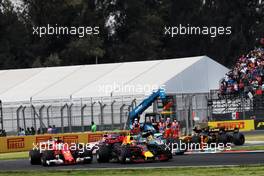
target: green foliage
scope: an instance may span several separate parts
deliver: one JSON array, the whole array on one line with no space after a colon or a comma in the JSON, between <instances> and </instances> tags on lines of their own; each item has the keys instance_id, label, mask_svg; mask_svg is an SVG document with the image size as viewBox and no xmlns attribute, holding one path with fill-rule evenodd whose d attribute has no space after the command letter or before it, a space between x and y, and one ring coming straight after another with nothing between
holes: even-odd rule
<instances>
[{"instance_id":1,"label":"green foliage","mask_svg":"<svg viewBox=\"0 0 264 176\"><path fill-rule=\"evenodd\" d=\"M61 59L59 57L57 53L53 54L52 54L45 60L44 65L45 66L57 66L61 65Z\"/></svg>"},{"instance_id":2,"label":"green foliage","mask_svg":"<svg viewBox=\"0 0 264 176\"><path fill-rule=\"evenodd\" d=\"M0 0L0 69L66 65L93 64L98 59L100 63L161 59L202 55L206 55L227 66L232 66L235 62L238 56L252 49L256 44L256 39L264 36L264 3L259 4L259 0L248 1L246 0L235 0L231 1L225 0L218 1L212 0L179 0L175 1L171 0L81 0L74 1L68 0L23 0L23 5L18 9L14 7L10 0ZM179 36L172 38L164 35L164 26L176 26L180 24L198 26L232 26L232 35L213 38L201 35ZM93 36L87 36L80 38L77 36L57 35L39 37L32 34L33 30L32 27L39 26L45 26L48 24L62 26L98 26L101 34Z\"/></svg>"}]
</instances>

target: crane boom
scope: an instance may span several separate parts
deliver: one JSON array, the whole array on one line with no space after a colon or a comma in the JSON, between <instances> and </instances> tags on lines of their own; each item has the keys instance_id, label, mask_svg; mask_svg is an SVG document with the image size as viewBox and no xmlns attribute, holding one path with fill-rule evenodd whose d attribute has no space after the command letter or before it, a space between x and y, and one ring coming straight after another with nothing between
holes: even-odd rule
<instances>
[{"instance_id":1,"label":"crane boom","mask_svg":"<svg viewBox=\"0 0 264 176\"><path fill-rule=\"evenodd\" d=\"M166 94L164 89L162 88L161 88L156 91L155 91L149 96L145 99L137 106L131 111L129 113L129 117L130 127L131 127L134 120L136 118L140 115L149 107L150 107L155 100L160 97L162 100L166 99Z\"/></svg>"}]
</instances>

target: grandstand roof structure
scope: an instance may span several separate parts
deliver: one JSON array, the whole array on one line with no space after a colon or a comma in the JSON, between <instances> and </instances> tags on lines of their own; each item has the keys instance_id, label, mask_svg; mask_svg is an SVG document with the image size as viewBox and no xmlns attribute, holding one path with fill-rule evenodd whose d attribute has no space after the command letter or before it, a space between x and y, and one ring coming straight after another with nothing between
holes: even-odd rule
<instances>
[{"instance_id":1,"label":"grandstand roof structure","mask_svg":"<svg viewBox=\"0 0 264 176\"><path fill-rule=\"evenodd\" d=\"M159 87L163 85L167 93L201 93L208 92L212 89L216 89L219 85L219 80L230 70L206 56L200 56L196 57L192 57L175 59L144 61L104 64L71 66L35 68L25 69L0 70L0 99L4 102L11 102L37 100L74 98L114 96L140 94L148 94L151 89L155 87Z\"/></svg>"}]
</instances>

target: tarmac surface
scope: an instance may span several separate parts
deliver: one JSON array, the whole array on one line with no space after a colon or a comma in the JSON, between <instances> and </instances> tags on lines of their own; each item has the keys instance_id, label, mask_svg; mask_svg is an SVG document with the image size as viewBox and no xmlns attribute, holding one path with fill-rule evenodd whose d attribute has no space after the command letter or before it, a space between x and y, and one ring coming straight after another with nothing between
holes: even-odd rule
<instances>
[{"instance_id":1,"label":"tarmac surface","mask_svg":"<svg viewBox=\"0 0 264 176\"><path fill-rule=\"evenodd\" d=\"M148 168L148 167L152 168L185 166L195 166L193 167L200 166L226 166L241 165L264 164L264 152L251 152L249 153L223 153L195 154L177 155L173 157L173 159L167 162L138 163L126 164L120 164L115 162L105 163L97 163L95 159L91 164L84 164L61 166L63 165L57 166L44 167L40 165L31 165L27 159L12 160L0 161L0 171L9 170L58 170L91 169L96 169L103 168L107 169L116 168L138 168L136 167L143 168L141 167Z\"/></svg>"}]
</instances>

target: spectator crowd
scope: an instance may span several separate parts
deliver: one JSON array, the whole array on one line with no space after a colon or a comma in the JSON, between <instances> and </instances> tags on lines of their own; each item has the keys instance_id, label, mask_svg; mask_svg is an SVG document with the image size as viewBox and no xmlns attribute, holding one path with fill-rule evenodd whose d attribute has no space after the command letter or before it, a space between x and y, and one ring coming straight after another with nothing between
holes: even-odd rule
<instances>
[{"instance_id":1,"label":"spectator crowd","mask_svg":"<svg viewBox=\"0 0 264 176\"><path fill-rule=\"evenodd\" d=\"M57 130L54 124L53 126L49 126L47 130L47 133L50 134L56 134L57 132Z\"/></svg>"},{"instance_id":2,"label":"spectator crowd","mask_svg":"<svg viewBox=\"0 0 264 176\"><path fill-rule=\"evenodd\" d=\"M6 133L4 129L0 129L0 137L2 137L6 136Z\"/></svg>"},{"instance_id":3,"label":"spectator crowd","mask_svg":"<svg viewBox=\"0 0 264 176\"><path fill-rule=\"evenodd\" d=\"M33 135L37 134L36 133L36 132L34 127L28 128L30 127L26 128L26 130L22 128L19 128L18 136Z\"/></svg>"},{"instance_id":4,"label":"spectator crowd","mask_svg":"<svg viewBox=\"0 0 264 176\"><path fill-rule=\"evenodd\" d=\"M256 48L248 53L247 55L242 55L238 60L235 65L233 69L226 74L224 78L220 81L220 93L222 96L229 95L245 95L250 97L256 95L262 95L264 88L264 49L262 48Z\"/></svg>"},{"instance_id":5,"label":"spectator crowd","mask_svg":"<svg viewBox=\"0 0 264 176\"><path fill-rule=\"evenodd\" d=\"M49 126L47 129L43 129L42 133L40 129L40 128L36 131L34 127L28 128L30 127L26 128L26 130L22 128L19 128L18 136L24 136L31 135L48 133L49 134L53 134L57 133L57 130L54 124L53 126Z\"/></svg>"}]
</instances>

